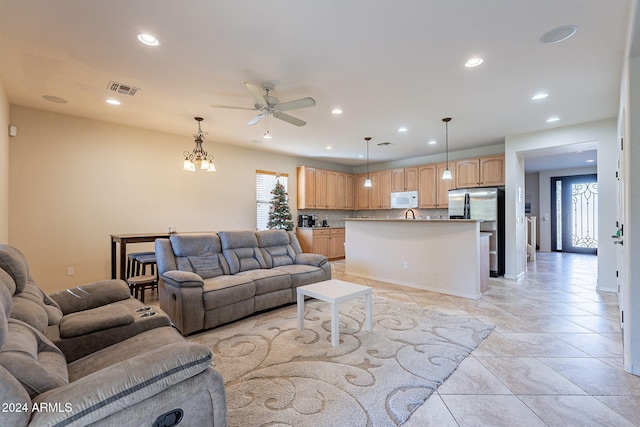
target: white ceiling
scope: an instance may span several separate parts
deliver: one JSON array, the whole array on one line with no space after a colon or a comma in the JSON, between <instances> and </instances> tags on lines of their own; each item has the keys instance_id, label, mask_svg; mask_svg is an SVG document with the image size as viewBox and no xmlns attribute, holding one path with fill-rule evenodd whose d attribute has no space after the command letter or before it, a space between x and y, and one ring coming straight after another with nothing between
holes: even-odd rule
<instances>
[{"instance_id":1,"label":"white ceiling","mask_svg":"<svg viewBox=\"0 0 640 427\"><path fill-rule=\"evenodd\" d=\"M193 116L204 116L205 148L215 154L215 142L312 157L347 165L361 165L365 160L355 157L365 152L364 136L373 136L370 153L372 163L444 153L444 117L451 116L449 144L452 151L502 143L505 136L613 117L617 115L627 19L627 0L402 0L322 0L225 0L221 1L173 0L0 0L0 75L11 104L30 107L185 135L185 144L176 147L176 153L191 149L196 126ZM246 127L254 112L210 108L211 104L251 107L254 103L243 82L259 84L266 81L276 84L273 94L283 102L309 96L316 100L317 107L287 112L309 123L301 128L272 118L269 123L273 139L263 143L264 123ZM578 32L565 42L543 45L538 40L547 31L565 24L578 25ZM106 88L111 80L141 88L134 97L118 95L123 104L117 107L106 105L105 99L112 96ZM152 33L162 44L152 49L136 40L138 32ZM479 54L485 62L477 68L464 68L464 61ZM545 100L532 101L530 97L541 90L550 94ZM63 104L46 101L44 94L68 100ZM345 110L339 117L330 113L335 106ZM550 125L545 119L554 115L562 119ZM396 130L403 125L409 129L403 134ZM389 141L391 145L380 147L376 143ZM426 145L432 138L440 143Z\"/></svg>"}]
</instances>

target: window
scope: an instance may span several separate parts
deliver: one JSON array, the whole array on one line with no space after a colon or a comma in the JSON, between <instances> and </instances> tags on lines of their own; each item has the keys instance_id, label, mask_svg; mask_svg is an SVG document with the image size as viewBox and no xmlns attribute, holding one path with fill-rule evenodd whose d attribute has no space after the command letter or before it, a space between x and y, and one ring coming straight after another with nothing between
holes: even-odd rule
<instances>
[{"instance_id":1,"label":"window","mask_svg":"<svg viewBox=\"0 0 640 427\"><path fill-rule=\"evenodd\" d=\"M258 170L256 172L256 196L257 206L256 210L257 216L257 222L256 226L257 230L265 230L267 227L271 205L272 196L271 192L274 188L278 179L285 189L288 192L287 181L288 174Z\"/></svg>"}]
</instances>

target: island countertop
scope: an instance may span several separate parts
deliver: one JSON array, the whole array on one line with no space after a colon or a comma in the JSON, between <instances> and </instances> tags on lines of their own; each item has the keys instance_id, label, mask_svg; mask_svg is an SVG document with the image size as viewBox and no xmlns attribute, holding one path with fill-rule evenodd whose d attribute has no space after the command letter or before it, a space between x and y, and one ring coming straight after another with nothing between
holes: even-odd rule
<instances>
[{"instance_id":1,"label":"island countertop","mask_svg":"<svg viewBox=\"0 0 640 427\"><path fill-rule=\"evenodd\" d=\"M419 218L415 219L409 218L410 219L400 218L375 218L343 218L344 221L367 221L390 222L407 222L411 223L416 222L427 222L450 223L476 223L483 222L483 220L469 219L433 219Z\"/></svg>"}]
</instances>

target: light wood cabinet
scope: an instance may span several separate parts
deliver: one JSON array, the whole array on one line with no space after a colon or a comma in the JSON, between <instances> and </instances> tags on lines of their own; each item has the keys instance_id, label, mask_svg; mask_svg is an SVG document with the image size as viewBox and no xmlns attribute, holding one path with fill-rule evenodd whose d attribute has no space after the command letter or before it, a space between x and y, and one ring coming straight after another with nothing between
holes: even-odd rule
<instances>
[{"instance_id":1,"label":"light wood cabinet","mask_svg":"<svg viewBox=\"0 0 640 427\"><path fill-rule=\"evenodd\" d=\"M349 210L353 210L355 206L355 181L356 179L354 175L349 174L345 174L346 178L346 203L345 208Z\"/></svg>"},{"instance_id":2,"label":"light wood cabinet","mask_svg":"<svg viewBox=\"0 0 640 427\"><path fill-rule=\"evenodd\" d=\"M448 191L455 188L456 178L457 171L451 169L454 165L449 163L449 168L453 175L453 179L449 180L443 180L442 175L446 168L446 163L436 164L437 193L436 200L437 200L436 205L437 208L448 208Z\"/></svg>"},{"instance_id":3,"label":"light wood cabinet","mask_svg":"<svg viewBox=\"0 0 640 427\"><path fill-rule=\"evenodd\" d=\"M437 208L437 177L436 175L437 165L432 164L419 167L419 179L418 194L419 208Z\"/></svg>"},{"instance_id":4,"label":"light wood cabinet","mask_svg":"<svg viewBox=\"0 0 640 427\"><path fill-rule=\"evenodd\" d=\"M391 197L392 175L391 170L384 170L379 172L378 171L379 176L378 197L377 204L372 206L372 208L383 209L391 209Z\"/></svg>"},{"instance_id":5,"label":"light wood cabinet","mask_svg":"<svg viewBox=\"0 0 640 427\"><path fill-rule=\"evenodd\" d=\"M419 167L410 167L412 168L391 169L391 192L415 191L418 190L419 184Z\"/></svg>"},{"instance_id":6,"label":"light wood cabinet","mask_svg":"<svg viewBox=\"0 0 640 427\"><path fill-rule=\"evenodd\" d=\"M355 185L355 210L382 209L390 209L391 177L391 170L384 170L386 171L372 172L368 175L372 183L372 187L364 187L364 183L368 174L361 174L356 176Z\"/></svg>"},{"instance_id":7,"label":"light wood cabinet","mask_svg":"<svg viewBox=\"0 0 640 427\"><path fill-rule=\"evenodd\" d=\"M335 259L344 258L345 254L344 250L345 232L345 228L297 228L296 235L304 253L312 253L324 255L329 259Z\"/></svg>"},{"instance_id":8,"label":"light wood cabinet","mask_svg":"<svg viewBox=\"0 0 640 427\"><path fill-rule=\"evenodd\" d=\"M297 184L297 209L353 209L353 175L341 172L332 171L305 166L300 166L297 170L298 183Z\"/></svg>"},{"instance_id":9,"label":"light wood cabinet","mask_svg":"<svg viewBox=\"0 0 640 427\"><path fill-rule=\"evenodd\" d=\"M329 252L328 259L337 259L345 257L345 229L339 228L334 229L330 229L329 246Z\"/></svg>"},{"instance_id":10,"label":"light wood cabinet","mask_svg":"<svg viewBox=\"0 0 640 427\"><path fill-rule=\"evenodd\" d=\"M461 188L487 186L495 186L504 185L504 155L493 156L471 159L460 160L456 162L456 187Z\"/></svg>"},{"instance_id":11,"label":"light wood cabinet","mask_svg":"<svg viewBox=\"0 0 640 427\"><path fill-rule=\"evenodd\" d=\"M338 205L338 193L337 188L338 174L340 173L333 171L326 171L325 189L326 197L326 203L325 208L330 209L337 209Z\"/></svg>"},{"instance_id":12,"label":"light wood cabinet","mask_svg":"<svg viewBox=\"0 0 640 427\"><path fill-rule=\"evenodd\" d=\"M505 183L505 162L504 155L485 157L479 159L480 165L480 181L482 186L503 186Z\"/></svg>"}]
</instances>

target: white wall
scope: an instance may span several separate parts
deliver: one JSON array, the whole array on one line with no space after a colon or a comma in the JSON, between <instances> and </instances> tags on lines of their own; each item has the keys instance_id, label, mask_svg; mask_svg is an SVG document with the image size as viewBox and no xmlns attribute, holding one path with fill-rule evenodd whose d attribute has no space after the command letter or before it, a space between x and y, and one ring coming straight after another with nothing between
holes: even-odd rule
<instances>
[{"instance_id":1,"label":"white wall","mask_svg":"<svg viewBox=\"0 0 640 427\"><path fill-rule=\"evenodd\" d=\"M257 151L254 146L240 147L216 143L211 135L205 139L205 149L215 156L217 172L207 173L203 171L189 172L182 170L183 152L193 150L194 143L191 135L178 136L17 106L11 106L11 122L18 127L18 136L10 139L9 214L9 243L23 251L29 260L32 275L47 293L71 286L110 277L110 235L124 233L166 232L169 226L175 226L179 232L230 229L255 229L255 171L259 169L289 173L289 188L296 189L296 166L306 164L330 169L329 163ZM296 211L296 192L289 192L292 214ZM75 276L66 276L66 267L75 267ZM132 251L147 248L134 245L127 248Z\"/></svg>"},{"instance_id":2,"label":"white wall","mask_svg":"<svg viewBox=\"0 0 640 427\"><path fill-rule=\"evenodd\" d=\"M9 239L9 144L8 127L10 123L9 118L9 104L1 79L0 81L0 243L8 243Z\"/></svg>"},{"instance_id":3,"label":"white wall","mask_svg":"<svg viewBox=\"0 0 640 427\"><path fill-rule=\"evenodd\" d=\"M524 196L521 202L518 198L524 186L524 164L527 152L552 147L593 141L597 141L598 150L599 220L598 224L600 236L608 236L615 231L616 180L615 176L617 147L617 120L613 118L599 121L510 136L505 139L505 200L506 210L505 214L506 256L505 277L515 279L523 277L526 267L526 258L523 254L525 250L524 209ZM616 268L615 247L609 242L602 242L598 252L598 289L614 292L616 288L615 272Z\"/></svg>"}]
</instances>

